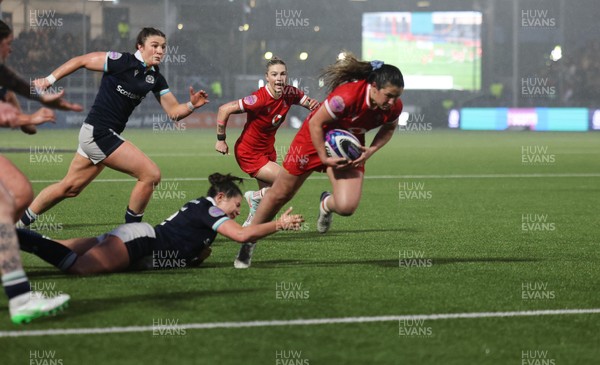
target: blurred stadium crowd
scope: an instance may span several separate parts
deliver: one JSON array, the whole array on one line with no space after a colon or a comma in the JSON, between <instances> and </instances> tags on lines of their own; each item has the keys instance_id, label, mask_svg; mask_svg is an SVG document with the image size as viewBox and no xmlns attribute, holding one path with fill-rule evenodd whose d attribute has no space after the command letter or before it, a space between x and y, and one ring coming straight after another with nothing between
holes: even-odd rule
<instances>
[{"instance_id":1,"label":"blurred stadium crowd","mask_svg":"<svg viewBox=\"0 0 600 365\"><path fill-rule=\"evenodd\" d=\"M520 102L521 106L558 106L581 107L597 107L597 102L600 98L600 74L596 71L600 69L600 58L596 57L600 52L600 41L592 41L581 47L571 50L558 62L548 62L540 66L536 76L547 81L549 86L555 88L556 94L541 98L521 97ZM59 33L52 29L24 31L14 37L13 52L8 64L25 77L37 77L49 74L56 67L66 60L83 52L81 34ZM190 40L182 34L169 39L169 43L178 45L180 52L185 52L188 60L194 60L176 68L178 75L194 76L199 73L217 75L227 72L211 62L207 62ZM88 43L86 52L112 50L133 52L135 40L118 38L112 39L97 37ZM510 85L504 85L501 95L474 95L469 98L472 104L483 106L506 106L510 101Z\"/></svg>"}]
</instances>

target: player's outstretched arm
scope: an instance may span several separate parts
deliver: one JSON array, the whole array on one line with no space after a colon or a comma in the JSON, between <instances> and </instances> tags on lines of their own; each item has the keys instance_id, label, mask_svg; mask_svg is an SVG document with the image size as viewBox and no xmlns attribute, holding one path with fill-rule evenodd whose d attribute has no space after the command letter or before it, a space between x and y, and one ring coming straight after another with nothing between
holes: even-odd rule
<instances>
[{"instance_id":1,"label":"player's outstretched arm","mask_svg":"<svg viewBox=\"0 0 600 365\"><path fill-rule=\"evenodd\" d=\"M159 102L164 110L172 121L178 121L190 115L195 109L199 108L209 102L208 95L204 90L196 91L190 86L189 90L190 94L190 101L181 105L171 91L159 97Z\"/></svg>"},{"instance_id":2,"label":"player's outstretched arm","mask_svg":"<svg viewBox=\"0 0 600 365\"><path fill-rule=\"evenodd\" d=\"M62 98L64 95L64 90L59 93L41 95L28 83L18 76L9 68L2 64L0 64L0 86L3 86L29 99L38 101L49 107L63 110L76 111L81 111L84 109L78 104L74 104L67 101Z\"/></svg>"},{"instance_id":3,"label":"player's outstretched arm","mask_svg":"<svg viewBox=\"0 0 600 365\"><path fill-rule=\"evenodd\" d=\"M293 208L290 207L282 216L273 221L265 223L243 227L233 220L228 220L219 226L217 232L239 243L252 242L281 230L300 230L304 219L302 215L295 214L291 214Z\"/></svg>"},{"instance_id":4,"label":"player's outstretched arm","mask_svg":"<svg viewBox=\"0 0 600 365\"><path fill-rule=\"evenodd\" d=\"M70 111L74 111L79 112L83 110L83 108L80 104L72 103L64 99L63 97L65 93L63 89L61 92L54 94L47 94L41 95L40 100L41 103L48 107L60 110Z\"/></svg>"},{"instance_id":5,"label":"player's outstretched arm","mask_svg":"<svg viewBox=\"0 0 600 365\"><path fill-rule=\"evenodd\" d=\"M57 68L49 75L47 77L34 80L34 85L37 91L41 93L51 86L59 80L67 76L81 68L85 68L92 71L103 71L107 56L107 52L94 52L72 58Z\"/></svg>"},{"instance_id":6,"label":"player's outstretched arm","mask_svg":"<svg viewBox=\"0 0 600 365\"><path fill-rule=\"evenodd\" d=\"M236 101L232 101L222 105L219 107L217 115L217 141L215 145L215 150L220 153L224 155L229 153L229 148L226 142L226 128L230 115L233 114L241 113L242 111L237 100Z\"/></svg>"},{"instance_id":7,"label":"player's outstretched arm","mask_svg":"<svg viewBox=\"0 0 600 365\"><path fill-rule=\"evenodd\" d=\"M15 93L12 91L8 91L6 94L5 98L6 102L7 102L12 105L17 109L20 114L23 114L20 104L17 98ZM32 135L37 133L37 130L35 125L31 124L23 124L19 127L24 133Z\"/></svg>"},{"instance_id":8,"label":"player's outstretched arm","mask_svg":"<svg viewBox=\"0 0 600 365\"><path fill-rule=\"evenodd\" d=\"M17 121L18 117L18 110L13 106L9 104L4 102L0 102L0 127L13 127Z\"/></svg>"},{"instance_id":9,"label":"player's outstretched arm","mask_svg":"<svg viewBox=\"0 0 600 365\"><path fill-rule=\"evenodd\" d=\"M55 122L55 113L51 109L47 108L41 108L32 114L19 114L16 123L10 127L34 126L47 122ZM34 131L35 134L35 128Z\"/></svg>"}]
</instances>

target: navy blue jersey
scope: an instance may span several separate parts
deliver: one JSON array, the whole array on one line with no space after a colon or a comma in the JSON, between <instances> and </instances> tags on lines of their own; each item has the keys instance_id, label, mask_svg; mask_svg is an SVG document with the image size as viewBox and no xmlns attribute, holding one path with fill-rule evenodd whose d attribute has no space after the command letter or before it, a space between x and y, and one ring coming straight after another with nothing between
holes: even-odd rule
<instances>
[{"instance_id":1,"label":"navy blue jersey","mask_svg":"<svg viewBox=\"0 0 600 365\"><path fill-rule=\"evenodd\" d=\"M7 94L9 90L7 88L0 86L0 101L5 101L6 103L7 99L6 101Z\"/></svg>"},{"instance_id":2,"label":"navy blue jersey","mask_svg":"<svg viewBox=\"0 0 600 365\"><path fill-rule=\"evenodd\" d=\"M151 91L158 97L170 92L166 81L159 71L157 67L152 67L148 71L139 51L134 54L113 52L107 52L103 75L99 91L85 122L99 128L109 128L120 134L124 129L128 119L135 108L145 97L147 93Z\"/></svg>"},{"instance_id":3,"label":"navy blue jersey","mask_svg":"<svg viewBox=\"0 0 600 365\"><path fill-rule=\"evenodd\" d=\"M164 249L177 250L179 258L191 258L197 256L203 248L210 246L216 237L218 228L221 224L230 219L221 209L216 206L212 198L206 198L202 197L188 202L177 212L155 227L156 237L160 244Z\"/></svg>"}]
</instances>

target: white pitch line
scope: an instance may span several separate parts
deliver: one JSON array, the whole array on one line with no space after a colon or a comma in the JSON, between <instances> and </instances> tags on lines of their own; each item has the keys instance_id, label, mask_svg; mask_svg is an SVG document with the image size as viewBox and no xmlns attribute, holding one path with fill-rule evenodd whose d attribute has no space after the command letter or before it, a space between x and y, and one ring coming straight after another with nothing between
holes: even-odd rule
<instances>
[{"instance_id":1,"label":"white pitch line","mask_svg":"<svg viewBox=\"0 0 600 365\"><path fill-rule=\"evenodd\" d=\"M158 331L163 334L165 330L198 329L251 328L259 327L294 326L359 323L386 322L405 320L434 320L457 319L490 318L522 317L537 316L560 315L593 314L600 314L600 307L591 309L571 309L493 312L452 313L440 314L398 315L362 317L325 318L315 319L277 320L260 321L234 322L193 323L170 326L137 326L93 328L73 328L41 330L9 331L0 331L0 338L7 337L22 337L68 335L104 334Z\"/></svg>"},{"instance_id":2,"label":"white pitch line","mask_svg":"<svg viewBox=\"0 0 600 365\"><path fill-rule=\"evenodd\" d=\"M477 179L500 178L581 178L596 178L600 177L600 173L567 173L563 174L557 173L550 173L546 174L491 174L437 175L383 175L365 176L365 179L371 179L375 180L382 179ZM95 179L92 183L132 182L136 180L132 178L122 178L118 179ZM161 181L207 181L207 178L192 177L186 178L162 178ZM32 183L54 183L60 180L31 180ZM308 179L325 180L329 178L326 176L313 175ZM253 179L246 178L248 181Z\"/></svg>"}]
</instances>

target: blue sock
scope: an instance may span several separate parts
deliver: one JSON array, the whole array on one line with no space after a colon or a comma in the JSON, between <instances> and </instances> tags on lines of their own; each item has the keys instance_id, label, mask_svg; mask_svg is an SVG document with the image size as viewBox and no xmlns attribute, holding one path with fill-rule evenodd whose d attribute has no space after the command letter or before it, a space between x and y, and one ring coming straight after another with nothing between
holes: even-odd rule
<instances>
[{"instance_id":1,"label":"blue sock","mask_svg":"<svg viewBox=\"0 0 600 365\"><path fill-rule=\"evenodd\" d=\"M65 272L74 264L78 257L77 254L67 247L57 242L42 236L42 235L34 231L23 229L17 229L17 234L21 251L22 250L34 254L54 266Z\"/></svg>"},{"instance_id":2,"label":"blue sock","mask_svg":"<svg viewBox=\"0 0 600 365\"><path fill-rule=\"evenodd\" d=\"M2 275L2 283L5 292L8 298L11 299L22 294L26 293L31 291L30 284L27 277L25 273L22 269L19 269L6 274Z\"/></svg>"},{"instance_id":3,"label":"blue sock","mask_svg":"<svg viewBox=\"0 0 600 365\"><path fill-rule=\"evenodd\" d=\"M27 208L22 217L20 220L23 224L24 225L28 227L29 226L37 219L38 215L33 212L30 208Z\"/></svg>"},{"instance_id":4,"label":"blue sock","mask_svg":"<svg viewBox=\"0 0 600 365\"><path fill-rule=\"evenodd\" d=\"M134 212L128 207L127 206L125 217L125 223L134 223L141 222L143 217L144 213L142 213L138 214Z\"/></svg>"}]
</instances>

